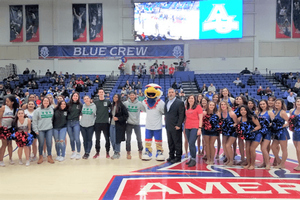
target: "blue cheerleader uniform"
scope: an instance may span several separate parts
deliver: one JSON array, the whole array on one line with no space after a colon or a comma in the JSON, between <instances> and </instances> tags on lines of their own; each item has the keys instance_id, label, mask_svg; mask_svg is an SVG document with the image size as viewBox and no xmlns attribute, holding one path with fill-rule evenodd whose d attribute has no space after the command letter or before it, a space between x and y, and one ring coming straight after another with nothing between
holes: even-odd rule
<instances>
[{"instance_id":1,"label":"blue cheerleader uniform","mask_svg":"<svg viewBox=\"0 0 300 200\"><path fill-rule=\"evenodd\" d=\"M272 131L271 133L270 129L266 129L268 130L263 134L262 135L263 140L267 139L265 140L271 140L272 135ZM265 114L261 115L261 113L259 113L259 117L265 118L271 122L271 119L268 113L268 111L266 111Z\"/></svg>"},{"instance_id":2,"label":"blue cheerleader uniform","mask_svg":"<svg viewBox=\"0 0 300 200\"><path fill-rule=\"evenodd\" d=\"M294 130L293 133L293 141L297 142L300 141L300 130ZM295 115L295 109L292 113L292 115ZM297 115L299 120L300 120L300 114Z\"/></svg>"},{"instance_id":3,"label":"blue cheerleader uniform","mask_svg":"<svg viewBox=\"0 0 300 200\"><path fill-rule=\"evenodd\" d=\"M281 131L281 133L278 137L276 133L274 133L275 135L274 139L277 140L289 140L290 138L289 134L287 130L287 127L283 128L277 131ZM280 110L277 115L276 115L274 119L281 119L283 120L281 116L280 115L281 110ZM275 111L273 111L274 113L275 115Z\"/></svg>"}]
</instances>

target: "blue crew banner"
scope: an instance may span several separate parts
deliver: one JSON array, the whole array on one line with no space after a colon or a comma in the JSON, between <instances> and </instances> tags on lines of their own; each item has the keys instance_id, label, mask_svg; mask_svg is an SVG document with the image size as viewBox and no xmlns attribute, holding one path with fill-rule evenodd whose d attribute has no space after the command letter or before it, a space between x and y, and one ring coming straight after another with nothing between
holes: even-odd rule
<instances>
[{"instance_id":1,"label":"blue crew banner","mask_svg":"<svg viewBox=\"0 0 300 200\"><path fill-rule=\"evenodd\" d=\"M123 46L88 46L62 46L50 45L48 46L39 46L39 59L119 59L123 57L127 59L138 59L161 58L183 58L184 54L184 45L149 45Z\"/></svg>"}]
</instances>

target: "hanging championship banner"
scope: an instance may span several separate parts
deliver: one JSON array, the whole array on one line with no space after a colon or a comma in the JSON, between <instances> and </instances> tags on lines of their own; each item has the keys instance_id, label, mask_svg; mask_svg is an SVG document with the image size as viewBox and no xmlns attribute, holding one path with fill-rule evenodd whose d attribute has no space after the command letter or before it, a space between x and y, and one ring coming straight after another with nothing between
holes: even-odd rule
<instances>
[{"instance_id":1,"label":"hanging championship banner","mask_svg":"<svg viewBox=\"0 0 300 200\"><path fill-rule=\"evenodd\" d=\"M293 0L293 35L292 33L293 38L300 38L300 0Z\"/></svg>"},{"instance_id":2,"label":"hanging championship banner","mask_svg":"<svg viewBox=\"0 0 300 200\"><path fill-rule=\"evenodd\" d=\"M89 8L89 37L91 42L103 42L103 27L102 8L102 4L88 4Z\"/></svg>"},{"instance_id":3,"label":"hanging championship banner","mask_svg":"<svg viewBox=\"0 0 300 200\"><path fill-rule=\"evenodd\" d=\"M25 5L26 23L26 42L39 42L39 6L37 5Z\"/></svg>"},{"instance_id":4,"label":"hanging championship banner","mask_svg":"<svg viewBox=\"0 0 300 200\"><path fill-rule=\"evenodd\" d=\"M76 42L85 42L87 41L86 18L86 4L74 4L72 5L73 21L73 41Z\"/></svg>"},{"instance_id":5,"label":"hanging championship banner","mask_svg":"<svg viewBox=\"0 0 300 200\"><path fill-rule=\"evenodd\" d=\"M23 6L21 5L11 5L10 7L9 5L10 17L10 42L23 42Z\"/></svg>"},{"instance_id":6,"label":"hanging championship banner","mask_svg":"<svg viewBox=\"0 0 300 200\"><path fill-rule=\"evenodd\" d=\"M291 38L291 1L289 0L279 0L277 1L276 18L276 38Z\"/></svg>"}]
</instances>

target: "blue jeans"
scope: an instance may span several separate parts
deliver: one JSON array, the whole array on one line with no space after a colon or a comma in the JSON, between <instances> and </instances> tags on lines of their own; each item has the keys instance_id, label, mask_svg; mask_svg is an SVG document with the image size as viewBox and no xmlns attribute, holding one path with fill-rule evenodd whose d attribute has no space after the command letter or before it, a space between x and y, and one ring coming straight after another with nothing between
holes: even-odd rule
<instances>
[{"instance_id":1,"label":"blue jeans","mask_svg":"<svg viewBox=\"0 0 300 200\"><path fill-rule=\"evenodd\" d=\"M185 132L188 140L190 152L191 158L194 159L196 158L196 148L195 143L197 139L197 133L198 129L185 129Z\"/></svg>"},{"instance_id":2,"label":"blue jeans","mask_svg":"<svg viewBox=\"0 0 300 200\"><path fill-rule=\"evenodd\" d=\"M57 154L57 156L60 156L65 157L65 152L66 148L65 141L67 129L67 127L64 127L60 129L53 129L53 134L55 141L55 146Z\"/></svg>"},{"instance_id":3,"label":"blue jeans","mask_svg":"<svg viewBox=\"0 0 300 200\"><path fill-rule=\"evenodd\" d=\"M38 149L39 147L39 155L43 155L43 151L44 141L46 137L46 143L48 156L49 156L53 155L51 154L52 148L52 141L53 129L49 129L51 130L39 131L38 139L39 145Z\"/></svg>"},{"instance_id":4,"label":"blue jeans","mask_svg":"<svg viewBox=\"0 0 300 200\"><path fill-rule=\"evenodd\" d=\"M83 143L84 149L86 154L90 154L91 149L92 145L92 141L94 130L94 126L86 127L84 127L80 126L81 133L83 138Z\"/></svg>"},{"instance_id":5,"label":"blue jeans","mask_svg":"<svg viewBox=\"0 0 300 200\"><path fill-rule=\"evenodd\" d=\"M110 125L110 138L112 146L114 151L118 153L120 152L120 143L116 143L116 129L115 125Z\"/></svg>"},{"instance_id":6,"label":"blue jeans","mask_svg":"<svg viewBox=\"0 0 300 200\"><path fill-rule=\"evenodd\" d=\"M75 145L76 143L77 151L79 153L81 149L80 134L80 126L79 121L69 120L67 123L67 129L70 139L70 143L72 151L75 151Z\"/></svg>"}]
</instances>

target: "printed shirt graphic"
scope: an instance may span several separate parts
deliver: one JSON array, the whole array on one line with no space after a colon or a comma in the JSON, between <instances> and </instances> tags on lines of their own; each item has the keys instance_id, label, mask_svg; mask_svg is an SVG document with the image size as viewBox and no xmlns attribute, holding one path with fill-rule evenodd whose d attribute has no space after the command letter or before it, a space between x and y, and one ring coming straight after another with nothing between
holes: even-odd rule
<instances>
[{"instance_id":1,"label":"printed shirt graphic","mask_svg":"<svg viewBox=\"0 0 300 200\"><path fill-rule=\"evenodd\" d=\"M52 118L53 114L53 112L51 111L42 111L41 114L41 118Z\"/></svg>"},{"instance_id":2,"label":"printed shirt graphic","mask_svg":"<svg viewBox=\"0 0 300 200\"><path fill-rule=\"evenodd\" d=\"M92 115L93 113L93 109L91 108L83 108L82 112L83 116L84 114L87 115Z\"/></svg>"},{"instance_id":3,"label":"printed shirt graphic","mask_svg":"<svg viewBox=\"0 0 300 200\"><path fill-rule=\"evenodd\" d=\"M139 112L138 106L134 106L128 105L128 107L127 107L129 112Z\"/></svg>"}]
</instances>

